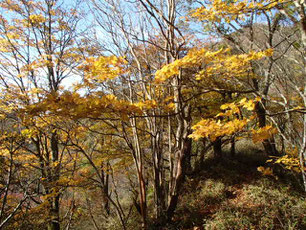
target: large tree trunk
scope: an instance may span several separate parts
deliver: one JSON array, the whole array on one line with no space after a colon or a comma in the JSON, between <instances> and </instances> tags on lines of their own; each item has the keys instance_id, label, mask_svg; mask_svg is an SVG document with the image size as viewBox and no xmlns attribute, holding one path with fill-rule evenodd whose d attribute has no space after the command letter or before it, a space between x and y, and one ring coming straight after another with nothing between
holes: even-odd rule
<instances>
[{"instance_id":1,"label":"large tree trunk","mask_svg":"<svg viewBox=\"0 0 306 230\"><path fill-rule=\"evenodd\" d=\"M56 195L56 196L51 198L49 202L50 202L51 207L50 208L50 215L51 219L49 223L48 224L48 230L60 230L60 226L59 209L59 203L60 195Z\"/></svg>"}]
</instances>

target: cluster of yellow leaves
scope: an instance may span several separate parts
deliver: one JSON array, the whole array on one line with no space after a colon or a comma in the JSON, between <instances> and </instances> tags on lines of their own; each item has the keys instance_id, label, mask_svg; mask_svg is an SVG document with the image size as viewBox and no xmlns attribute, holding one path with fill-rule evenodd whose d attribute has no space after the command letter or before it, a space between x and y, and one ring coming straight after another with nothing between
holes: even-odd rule
<instances>
[{"instance_id":1,"label":"cluster of yellow leaves","mask_svg":"<svg viewBox=\"0 0 306 230\"><path fill-rule=\"evenodd\" d=\"M299 152L297 147L290 147L286 149L286 155L278 157L273 156L273 157L265 162L269 163L270 162L274 164L278 164L282 166L286 169L299 173L302 171L301 168L301 166L299 158ZM306 169L306 168L304 169L305 171Z\"/></svg>"},{"instance_id":2,"label":"cluster of yellow leaves","mask_svg":"<svg viewBox=\"0 0 306 230\"><path fill-rule=\"evenodd\" d=\"M38 132L36 129L25 129L21 131L22 136L24 136L26 138L30 138L36 136Z\"/></svg>"},{"instance_id":3,"label":"cluster of yellow leaves","mask_svg":"<svg viewBox=\"0 0 306 230\"><path fill-rule=\"evenodd\" d=\"M221 0L211 0L203 6L191 12L191 17L196 18L201 21L207 20L208 21L221 22L222 19L228 22L233 21L231 20L236 20L239 15L242 20L244 20L244 16L246 16L252 12L256 10L257 14L261 14L264 11L268 11L272 9L281 3L285 2L285 0L260 0L256 1L242 0L235 0L231 1Z\"/></svg>"},{"instance_id":4,"label":"cluster of yellow leaves","mask_svg":"<svg viewBox=\"0 0 306 230\"><path fill-rule=\"evenodd\" d=\"M18 152L18 156L15 152L14 155L15 153L14 160L14 161L18 162L24 166L26 167L27 166L32 166L36 167L40 165L39 164L36 160L37 160L37 157L34 155L30 154L26 152L20 152L19 154Z\"/></svg>"},{"instance_id":5,"label":"cluster of yellow leaves","mask_svg":"<svg viewBox=\"0 0 306 230\"><path fill-rule=\"evenodd\" d=\"M128 101L119 99L115 96L110 94L93 94L84 97L76 92L65 91L62 95L54 94L50 94L46 96L44 100L42 100L38 103L31 105L25 107L21 112L32 116L36 116L44 114L44 119L46 124L46 117L50 117L50 120L56 121L57 117L60 121L60 117L67 117L75 119L84 118L95 118L102 117L112 119L118 118L122 118L127 119L128 114L138 113L142 113L141 109L137 105L133 104ZM147 101L147 106L154 106L154 101Z\"/></svg>"},{"instance_id":6,"label":"cluster of yellow leaves","mask_svg":"<svg viewBox=\"0 0 306 230\"><path fill-rule=\"evenodd\" d=\"M211 141L213 141L220 137L227 135L231 135L235 133L243 130L246 126L249 120L245 119L235 119L231 121L225 122L221 122L219 119L218 121L211 119L205 119L203 120L202 120L194 126L191 128L195 131L188 137L198 140L200 138L205 137L210 138Z\"/></svg>"},{"instance_id":7,"label":"cluster of yellow leaves","mask_svg":"<svg viewBox=\"0 0 306 230\"><path fill-rule=\"evenodd\" d=\"M224 49L226 50L221 49L214 52L204 48L200 49L194 49L190 50L186 56L181 59L178 59L171 63L167 65L166 65L155 73L155 81L158 83L162 82L166 80L175 75L178 75L181 68L188 68L200 66L204 63L208 63L215 59L222 54L223 54L229 51L229 49Z\"/></svg>"},{"instance_id":8,"label":"cluster of yellow leaves","mask_svg":"<svg viewBox=\"0 0 306 230\"><path fill-rule=\"evenodd\" d=\"M14 46L15 44L15 42L13 41L8 41L7 39L1 38L0 39L0 52L10 52L12 50L11 46L11 42Z\"/></svg>"},{"instance_id":9,"label":"cluster of yellow leaves","mask_svg":"<svg viewBox=\"0 0 306 230\"><path fill-rule=\"evenodd\" d=\"M248 53L244 54L232 55L228 52L223 55L218 55L214 60L210 61L208 66L202 70L196 75L196 79L199 80L209 77L215 77L213 76L226 78L228 79L232 77L238 78L239 77L244 77L250 74L250 71L252 68L250 64L252 61L259 60L266 57L270 56L274 53L272 49L266 49L268 50L258 52L252 51Z\"/></svg>"},{"instance_id":10,"label":"cluster of yellow leaves","mask_svg":"<svg viewBox=\"0 0 306 230\"><path fill-rule=\"evenodd\" d=\"M261 166L256 169L264 175L267 176L274 176L272 168L268 167L265 167Z\"/></svg>"},{"instance_id":11,"label":"cluster of yellow leaves","mask_svg":"<svg viewBox=\"0 0 306 230\"><path fill-rule=\"evenodd\" d=\"M28 94L32 97L37 95L38 94L43 94L45 91L41 88L31 88L33 89L29 89Z\"/></svg>"},{"instance_id":12,"label":"cluster of yellow leaves","mask_svg":"<svg viewBox=\"0 0 306 230\"><path fill-rule=\"evenodd\" d=\"M20 35L16 33L10 32L6 34L7 38L11 40L12 39L19 39L20 37Z\"/></svg>"},{"instance_id":13,"label":"cluster of yellow leaves","mask_svg":"<svg viewBox=\"0 0 306 230\"><path fill-rule=\"evenodd\" d=\"M134 105L142 110L147 110L152 109L157 107L157 102L154 100L144 100L146 101L142 101L135 103L134 104Z\"/></svg>"},{"instance_id":14,"label":"cluster of yellow leaves","mask_svg":"<svg viewBox=\"0 0 306 230\"><path fill-rule=\"evenodd\" d=\"M0 156L3 157L4 160L4 157L9 157L10 153L6 148L0 148Z\"/></svg>"},{"instance_id":15,"label":"cluster of yellow leaves","mask_svg":"<svg viewBox=\"0 0 306 230\"><path fill-rule=\"evenodd\" d=\"M62 59L67 60L74 62L78 62L82 60L83 58L83 56L78 53L79 49L80 48L74 47L67 49L66 52L65 52L61 54L60 52L56 53L59 57L61 55Z\"/></svg>"},{"instance_id":16,"label":"cluster of yellow leaves","mask_svg":"<svg viewBox=\"0 0 306 230\"><path fill-rule=\"evenodd\" d=\"M284 155L284 156L277 158L277 160L273 163L283 165L286 169L294 171L299 173L300 171L301 173L301 168L300 163L298 158L293 156L288 155Z\"/></svg>"},{"instance_id":17,"label":"cluster of yellow leaves","mask_svg":"<svg viewBox=\"0 0 306 230\"><path fill-rule=\"evenodd\" d=\"M261 142L266 139L268 139L272 137L272 136L278 132L277 129L269 125L265 125L267 126L260 128L256 130L252 130L252 139L254 143Z\"/></svg>"},{"instance_id":18,"label":"cluster of yellow leaves","mask_svg":"<svg viewBox=\"0 0 306 230\"><path fill-rule=\"evenodd\" d=\"M275 156L271 156L271 158L265 162L268 163L276 164L280 165L286 169L292 171L292 172L301 173L302 170L298 155L298 148L294 147L296 148L290 148L286 149L286 155L281 156L279 157ZM265 167L262 166L257 168L257 170L261 172L264 175L274 176L273 171L270 167ZM306 168L303 169L306 170Z\"/></svg>"},{"instance_id":19,"label":"cluster of yellow leaves","mask_svg":"<svg viewBox=\"0 0 306 230\"><path fill-rule=\"evenodd\" d=\"M25 97L19 89L13 85L8 85L11 87L8 89L2 89L0 92L0 114L7 115L5 114L9 114L15 111L22 106L20 106L20 105L25 98Z\"/></svg>"},{"instance_id":20,"label":"cluster of yellow leaves","mask_svg":"<svg viewBox=\"0 0 306 230\"><path fill-rule=\"evenodd\" d=\"M250 63L255 60L259 60L266 57L270 56L274 53L272 49L268 49L264 51L259 52L251 51L249 53L243 54L233 55L230 53L230 49L221 49L217 51L210 51L204 48L202 49L194 49L190 50L186 56L171 63L166 65L155 73L155 81L158 83L163 82L168 79L175 75L178 75L181 69L187 68L202 67L202 70L198 72L195 76L196 80L200 80L204 78L216 76L217 77L242 77L246 76L251 68ZM202 66L205 64L205 67Z\"/></svg>"},{"instance_id":21,"label":"cluster of yellow leaves","mask_svg":"<svg viewBox=\"0 0 306 230\"><path fill-rule=\"evenodd\" d=\"M46 22L46 18L42 15L40 14L32 14L34 15L30 15L29 18L30 23L34 25L38 25Z\"/></svg>"},{"instance_id":22,"label":"cluster of yellow leaves","mask_svg":"<svg viewBox=\"0 0 306 230\"><path fill-rule=\"evenodd\" d=\"M196 140L200 138L205 137L210 138L213 142L216 138L224 136L229 136L239 132L243 131L251 121L253 121L256 115L249 116L249 119L241 118L243 108L248 111L254 111L256 104L260 102L260 98L252 99L243 98L238 102L229 103L221 105L220 109L224 111L217 114L214 119L203 119L191 128L195 131L188 137L194 138ZM275 134L277 133L277 129L269 125L258 129L257 130L253 129L251 130L253 142L262 142L263 140L271 138Z\"/></svg>"},{"instance_id":23,"label":"cluster of yellow leaves","mask_svg":"<svg viewBox=\"0 0 306 230\"><path fill-rule=\"evenodd\" d=\"M7 0L5 1L1 1L0 3L0 7L1 7L10 11L19 11L21 10L20 3L21 2L11 0Z\"/></svg>"},{"instance_id":24,"label":"cluster of yellow leaves","mask_svg":"<svg viewBox=\"0 0 306 230\"><path fill-rule=\"evenodd\" d=\"M89 81L93 80L95 81L102 82L104 81L113 79L125 73L126 72L125 65L127 64L126 60L122 57L110 56L102 56L98 58L88 58L84 64L79 68L83 70L84 70L86 74L86 80Z\"/></svg>"},{"instance_id":25,"label":"cluster of yellow leaves","mask_svg":"<svg viewBox=\"0 0 306 230\"><path fill-rule=\"evenodd\" d=\"M246 109L248 111L252 111L255 109L256 103L260 102L261 99L258 97L254 98L256 99L250 99L244 98L239 101L240 102L227 103L220 106L220 109L224 111L216 115L216 117L229 117L229 118L233 117L237 117L237 115L241 115L241 111L242 109ZM250 117L250 119L253 119L253 117Z\"/></svg>"},{"instance_id":26,"label":"cluster of yellow leaves","mask_svg":"<svg viewBox=\"0 0 306 230\"><path fill-rule=\"evenodd\" d=\"M220 106L221 111L222 110L225 110L225 112L220 113L215 117L225 116L230 117L230 116L238 114L239 116L241 113L241 109L244 108L249 111L253 111L255 108L256 102L257 104L260 100L260 98L258 97L253 100L253 99L242 98L239 102L229 103L224 104Z\"/></svg>"},{"instance_id":27,"label":"cluster of yellow leaves","mask_svg":"<svg viewBox=\"0 0 306 230\"><path fill-rule=\"evenodd\" d=\"M244 98L237 102L229 103L221 105L220 109L225 111L220 113L215 116L215 119L204 119L199 122L194 126L192 128L194 131L189 137L196 139L196 140L200 138L205 137L210 138L213 142L216 138L228 135L232 135L236 133L244 130L248 124L254 117L250 117L250 119L240 118L242 108L244 108L249 111L254 110L256 103L260 100L259 98L251 99ZM220 120L220 117L222 117L223 121Z\"/></svg>"}]
</instances>

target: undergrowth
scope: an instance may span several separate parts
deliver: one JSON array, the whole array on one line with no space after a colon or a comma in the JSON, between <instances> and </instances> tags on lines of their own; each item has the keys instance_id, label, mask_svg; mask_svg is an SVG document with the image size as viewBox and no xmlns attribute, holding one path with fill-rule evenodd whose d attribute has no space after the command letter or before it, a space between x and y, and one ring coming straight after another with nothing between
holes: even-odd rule
<instances>
[{"instance_id":1,"label":"undergrowth","mask_svg":"<svg viewBox=\"0 0 306 230\"><path fill-rule=\"evenodd\" d=\"M264 177L256 170L258 165L259 159L253 159L255 162L243 162L236 160L226 158L221 161L217 161L212 159L207 159L200 172L188 178L183 189L183 194L180 199L178 208L171 224L162 229L224 230L247 229L306 229L306 215L305 217L306 203L304 193L297 188L284 177L277 180L273 177Z\"/></svg>"}]
</instances>

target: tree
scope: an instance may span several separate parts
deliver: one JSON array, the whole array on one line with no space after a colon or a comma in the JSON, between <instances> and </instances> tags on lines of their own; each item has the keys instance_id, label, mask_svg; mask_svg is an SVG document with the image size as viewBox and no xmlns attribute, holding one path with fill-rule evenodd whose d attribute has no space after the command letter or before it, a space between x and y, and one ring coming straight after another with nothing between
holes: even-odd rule
<instances>
[{"instance_id":1,"label":"tree","mask_svg":"<svg viewBox=\"0 0 306 230\"><path fill-rule=\"evenodd\" d=\"M253 83L251 86L255 91L254 93L262 98L261 103L257 104L256 109L260 128L264 127L269 122L276 126L281 137L286 143L285 145L290 145L299 146L299 151L301 170L304 171L305 160L304 155L305 151L303 143L305 138L297 133L302 133L299 127L304 126L303 117L305 104L301 103L289 102L291 98L298 97L304 102L304 81L297 72L304 71L305 62L304 55L305 20L304 3L280 1L260 1L255 3L248 1L239 1L229 4L225 1L212 1L193 11L193 16L206 23L210 24L213 32L227 41L241 52L245 53L253 49L258 51L269 48L274 50L274 55L262 62L253 62L253 72L263 77L253 79ZM266 151L269 155L274 155L277 151L274 139L262 141ZM282 127L284 120L278 122L279 117L285 117L289 129ZM294 62L294 69L286 67L286 63L291 63ZM292 117L295 117L298 122L294 124ZM275 93L281 96L275 98ZM303 178L306 178L303 171Z\"/></svg>"},{"instance_id":2,"label":"tree","mask_svg":"<svg viewBox=\"0 0 306 230\"><path fill-rule=\"evenodd\" d=\"M59 1L48 0L43 2L25 1L1 1L1 10L10 15L5 18L1 16L1 74L2 91L6 100L2 100L3 116L14 116L18 127L17 134L23 140L20 147L23 151L24 156L30 156L32 161L28 166L41 173L37 177L37 192L41 195L45 196L48 204L47 208L49 212L48 229L60 229L59 206L59 200L63 189L56 185L64 168L66 158L63 156L68 152L58 126L61 122L58 117L48 116L47 112L35 111L35 104L43 99L49 94L54 96L59 93L63 80L70 76L81 59L76 45L77 35L76 28L79 18L74 7L66 10ZM36 202L40 205L46 202L40 201ZM9 104L13 109L6 109Z\"/></svg>"}]
</instances>

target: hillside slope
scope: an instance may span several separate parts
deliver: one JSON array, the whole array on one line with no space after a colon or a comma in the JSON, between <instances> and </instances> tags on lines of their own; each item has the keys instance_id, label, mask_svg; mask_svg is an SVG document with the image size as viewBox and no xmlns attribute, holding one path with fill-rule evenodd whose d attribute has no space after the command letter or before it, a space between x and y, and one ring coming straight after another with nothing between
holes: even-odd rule
<instances>
[{"instance_id":1,"label":"hillside slope","mask_svg":"<svg viewBox=\"0 0 306 230\"><path fill-rule=\"evenodd\" d=\"M193 174L186 182L184 188L184 193L179 202L179 206L172 223L167 226L162 227L159 229L194 229L192 230L209 229L223 230L231 229L306 229L306 202L304 194L300 190L298 184L287 182L292 180L288 176L283 174L280 178L268 177L262 176L256 169L264 159L257 159L253 156L232 159L224 159L218 162L211 159L207 159L200 172ZM248 159L242 162L236 159Z\"/></svg>"}]
</instances>

